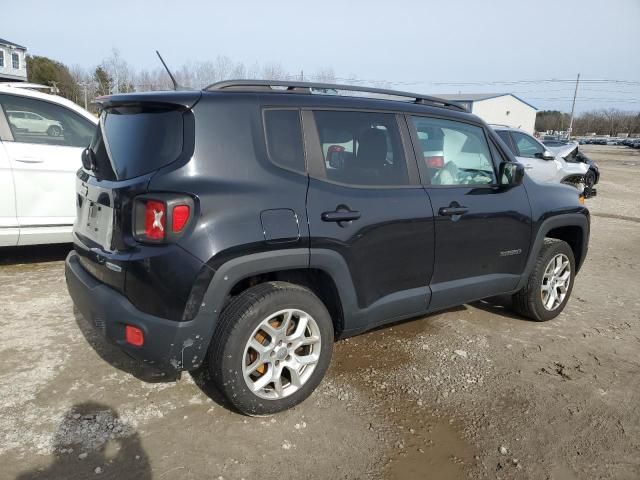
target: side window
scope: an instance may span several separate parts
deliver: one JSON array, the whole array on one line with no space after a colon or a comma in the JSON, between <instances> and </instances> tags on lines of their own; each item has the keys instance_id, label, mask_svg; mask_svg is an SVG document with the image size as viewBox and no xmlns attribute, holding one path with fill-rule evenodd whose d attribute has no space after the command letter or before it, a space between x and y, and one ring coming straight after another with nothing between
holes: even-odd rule
<instances>
[{"instance_id":1,"label":"side window","mask_svg":"<svg viewBox=\"0 0 640 480\"><path fill-rule=\"evenodd\" d=\"M514 155L517 155L517 152L516 152L512 142L510 136L509 132L504 130L497 130L496 132L497 134L503 141L508 147Z\"/></svg>"},{"instance_id":2,"label":"side window","mask_svg":"<svg viewBox=\"0 0 640 480\"><path fill-rule=\"evenodd\" d=\"M483 128L460 122L423 117L411 117L416 130L419 142L419 147L423 153L421 167L427 178L428 182L434 185L487 185L496 183L495 171L486 137Z\"/></svg>"},{"instance_id":3,"label":"side window","mask_svg":"<svg viewBox=\"0 0 640 480\"><path fill-rule=\"evenodd\" d=\"M15 142L43 144L62 146L84 147L89 145L93 136L96 126L86 119L66 108L49 102L31 98L9 95L0 95L0 105L3 109Z\"/></svg>"},{"instance_id":4,"label":"side window","mask_svg":"<svg viewBox=\"0 0 640 480\"><path fill-rule=\"evenodd\" d=\"M545 150L545 148L539 143L536 140L525 134L517 132L512 132L512 134L516 147L518 151L517 155L528 158L540 158Z\"/></svg>"},{"instance_id":5,"label":"side window","mask_svg":"<svg viewBox=\"0 0 640 480\"><path fill-rule=\"evenodd\" d=\"M279 166L289 169L301 172L306 172L300 114L298 110L288 110L268 109L264 111L264 117L267 151L272 162Z\"/></svg>"},{"instance_id":6,"label":"side window","mask_svg":"<svg viewBox=\"0 0 640 480\"><path fill-rule=\"evenodd\" d=\"M16 53L12 53L12 65L14 69L19 69L20 67L20 59L18 54Z\"/></svg>"},{"instance_id":7,"label":"side window","mask_svg":"<svg viewBox=\"0 0 640 480\"><path fill-rule=\"evenodd\" d=\"M2 50L0 50L0 67L4 67L5 66L4 55L4 51Z\"/></svg>"},{"instance_id":8,"label":"side window","mask_svg":"<svg viewBox=\"0 0 640 480\"><path fill-rule=\"evenodd\" d=\"M395 115L379 113L332 111L315 111L314 116L318 131L325 167L327 179L347 184L378 186L408 184L408 174L400 134Z\"/></svg>"}]
</instances>

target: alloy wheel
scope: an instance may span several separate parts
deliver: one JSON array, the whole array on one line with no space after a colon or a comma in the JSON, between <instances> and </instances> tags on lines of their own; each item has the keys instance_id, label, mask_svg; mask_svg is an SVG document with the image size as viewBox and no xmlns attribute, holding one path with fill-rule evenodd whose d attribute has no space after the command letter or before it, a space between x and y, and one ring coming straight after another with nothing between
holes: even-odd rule
<instances>
[{"instance_id":1,"label":"alloy wheel","mask_svg":"<svg viewBox=\"0 0 640 480\"><path fill-rule=\"evenodd\" d=\"M62 131L60 127L54 125L54 126L49 127L48 133L50 136L57 137L61 135L62 133Z\"/></svg>"},{"instance_id":2,"label":"alloy wheel","mask_svg":"<svg viewBox=\"0 0 640 480\"><path fill-rule=\"evenodd\" d=\"M298 309L285 309L277 312L262 320L245 345L242 367L243 377L250 390L259 397L272 400L284 398L299 390L310 378L320 358L321 346L321 337L319 328L315 320L307 313Z\"/></svg>"},{"instance_id":3,"label":"alloy wheel","mask_svg":"<svg viewBox=\"0 0 640 480\"><path fill-rule=\"evenodd\" d=\"M568 257L561 253L554 256L548 264L545 270L542 281L541 290L542 304L547 311L552 311L558 308L563 302L567 294L571 280L571 265Z\"/></svg>"}]
</instances>

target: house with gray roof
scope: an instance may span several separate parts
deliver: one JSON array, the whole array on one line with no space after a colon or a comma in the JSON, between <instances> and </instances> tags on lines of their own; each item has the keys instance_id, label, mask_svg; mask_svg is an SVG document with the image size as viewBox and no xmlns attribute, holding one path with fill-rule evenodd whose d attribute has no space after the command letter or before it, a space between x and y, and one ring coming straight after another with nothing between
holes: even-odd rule
<instances>
[{"instance_id":1,"label":"house with gray roof","mask_svg":"<svg viewBox=\"0 0 640 480\"><path fill-rule=\"evenodd\" d=\"M1 38L0 39L0 82L6 82L27 81L26 52L26 47L20 45Z\"/></svg>"}]
</instances>

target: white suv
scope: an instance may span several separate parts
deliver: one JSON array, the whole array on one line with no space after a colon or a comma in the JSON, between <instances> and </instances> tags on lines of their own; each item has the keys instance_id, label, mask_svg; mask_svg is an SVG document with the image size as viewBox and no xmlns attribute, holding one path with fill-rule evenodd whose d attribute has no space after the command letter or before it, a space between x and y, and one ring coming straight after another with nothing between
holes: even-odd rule
<instances>
[{"instance_id":1,"label":"white suv","mask_svg":"<svg viewBox=\"0 0 640 480\"><path fill-rule=\"evenodd\" d=\"M565 183L575 186L579 191L584 191L584 177L590 167L584 163L569 163L560 155L549 151L546 146L528 133L516 128L499 125L490 125L494 130L515 155L518 161L525 166L526 173L535 180L541 182L548 182Z\"/></svg>"},{"instance_id":2,"label":"white suv","mask_svg":"<svg viewBox=\"0 0 640 480\"><path fill-rule=\"evenodd\" d=\"M6 113L10 124L14 126L14 128L21 132L28 133L45 133L51 136L60 136L63 132L62 126L60 122L51 118L47 118L33 112L18 111L12 110L7 110Z\"/></svg>"},{"instance_id":3,"label":"white suv","mask_svg":"<svg viewBox=\"0 0 640 480\"><path fill-rule=\"evenodd\" d=\"M98 121L96 117L72 102L61 97L32 90L24 84L0 84L0 246L72 242L71 232L75 216L75 173L81 166L81 152L90 142Z\"/></svg>"}]
</instances>

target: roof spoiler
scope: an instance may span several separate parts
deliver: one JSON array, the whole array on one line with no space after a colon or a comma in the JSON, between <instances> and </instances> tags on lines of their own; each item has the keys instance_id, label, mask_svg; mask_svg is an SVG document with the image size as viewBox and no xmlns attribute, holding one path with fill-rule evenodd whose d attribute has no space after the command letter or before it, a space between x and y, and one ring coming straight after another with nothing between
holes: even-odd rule
<instances>
[{"instance_id":1,"label":"roof spoiler","mask_svg":"<svg viewBox=\"0 0 640 480\"><path fill-rule=\"evenodd\" d=\"M189 109L193 107L202 96L202 92L198 90L193 90L175 91L164 91L139 92L120 94L115 94L97 97L93 102L101 108L105 108L117 106L133 106L145 104L145 105L162 107L173 106L183 109Z\"/></svg>"}]
</instances>

